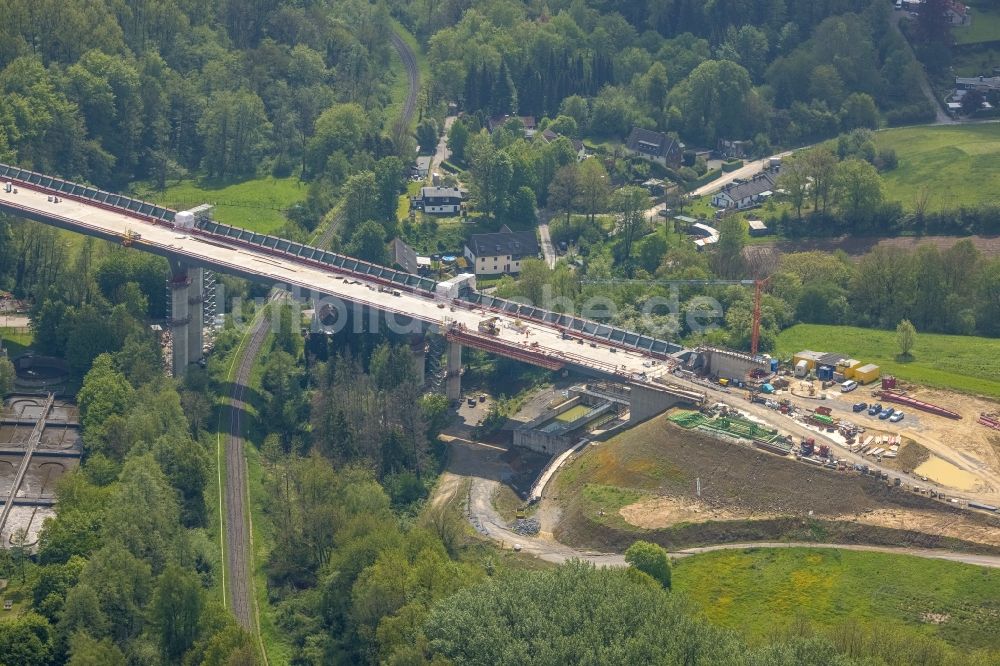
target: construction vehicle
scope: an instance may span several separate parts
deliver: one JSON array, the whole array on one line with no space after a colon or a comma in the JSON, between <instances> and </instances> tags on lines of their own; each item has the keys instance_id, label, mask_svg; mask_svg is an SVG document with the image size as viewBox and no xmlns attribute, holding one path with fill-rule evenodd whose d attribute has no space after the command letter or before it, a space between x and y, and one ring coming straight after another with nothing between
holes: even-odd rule
<instances>
[{"instance_id":1,"label":"construction vehicle","mask_svg":"<svg viewBox=\"0 0 1000 666\"><path fill-rule=\"evenodd\" d=\"M829 445L825 444L820 444L818 453L820 457L826 458L830 457L831 450Z\"/></svg>"},{"instance_id":2,"label":"construction vehicle","mask_svg":"<svg viewBox=\"0 0 1000 666\"><path fill-rule=\"evenodd\" d=\"M125 247L131 247L134 242L141 239L141 235L129 228L124 231L121 243Z\"/></svg>"},{"instance_id":3,"label":"construction vehicle","mask_svg":"<svg viewBox=\"0 0 1000 666\"><path fill-rule=\"evenodd\" d=\"M479 322L478 327L478 332L491 335L499 335L499 317L490 317Z\"/></svg>"},{"instance_id":4,"label":"construction vehicle","mask_svg":"<svg viewBox=\"0 0 1000 666\"><path fill-rule=\"evenodd\" d=\"M800 443L800 451L801 455L806 456L811 456L815 449L815 441L812 437L807 439L803 439Z\"/></svg>"}]
</instances>

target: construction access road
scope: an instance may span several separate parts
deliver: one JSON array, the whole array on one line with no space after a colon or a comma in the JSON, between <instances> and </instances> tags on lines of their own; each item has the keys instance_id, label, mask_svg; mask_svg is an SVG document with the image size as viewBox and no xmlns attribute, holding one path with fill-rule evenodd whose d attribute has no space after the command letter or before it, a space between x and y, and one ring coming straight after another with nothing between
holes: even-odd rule
<instances>
[{"instance_id":1,"label":"construction access road","mask_svg":"<svg viewBox=\"0 0 1000 666\"><path fill-rule=\"evenodd\" d=\"M619 553L606 553L576 549L556 541L550 534L543 531L537 536L523 536L512 531L493 506L493 501L505 472L505 464L499 457L507 450L503 447L456 438L449 438L449 467L441 477L430 502L437 503L451 500L461 487L463 478L469 480L467 512L469 521L479 534L506 549L516 548L522 552L551 563L562 563L572 559L579 559L601 566L614 567L625 566L624 555ZM907 555L929 559L939 559L993 568L1000 568L1000 556L996 556L923 548L873 546L853 544L798 542L743 542L681 549L670 553L675 559L718 550L740 550L754 548L826 548Z\"/></svg>"}]
</instances>

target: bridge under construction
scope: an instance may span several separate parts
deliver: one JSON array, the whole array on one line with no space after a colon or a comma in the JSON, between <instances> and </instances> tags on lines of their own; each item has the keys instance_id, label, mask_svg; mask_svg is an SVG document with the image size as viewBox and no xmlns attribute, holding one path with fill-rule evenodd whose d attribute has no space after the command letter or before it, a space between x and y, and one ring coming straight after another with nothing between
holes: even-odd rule
<instances>
[{"instance_id":1,"label":"bridge under construction","mask_svg":"<svg viewBox=\"0 0 1000 666\"><path fill-rule=\"evenodd\" d=\"M176 376L201 357L203 329L203 268L233 274L262 283L296 288L315 299L330 297L342 303L402 322L418 322L424 331L444 335L448 341L447 395L453 399L460 395L461 348L467 346L555 370L567 368L604 379L619 381L631 386L633 420L642 420L678 402L701 403L705 395L668 379L681 346L613 326L488 296L453 282L442 283L318 248L218 223L193 211L180 212L92 187L6 165L0 164L0 210L21 217L126 245L166 257L170 261L171 317L169 322L174 342L173 370ZM486 332L480 326L485 318L493 322Z\"/></svg>"}]
</instances>

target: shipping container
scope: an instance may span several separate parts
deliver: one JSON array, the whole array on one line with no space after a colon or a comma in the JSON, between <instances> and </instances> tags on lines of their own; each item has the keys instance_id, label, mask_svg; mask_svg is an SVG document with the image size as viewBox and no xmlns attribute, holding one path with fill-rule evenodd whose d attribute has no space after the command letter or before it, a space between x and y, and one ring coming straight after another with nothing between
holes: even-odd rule
<instances>
[{"instance_id":1,"label":"shipping container","mask_svg":"<svg viewBox=\"0 0 1000 666\"><path fill-rule=\"evenodd\" d=\"M854 380L861 384L866 384L878 380L880 376L880 370L879 366L872 364L868 364L856 369L854 375Z\"/></svg>"}]
</instances>

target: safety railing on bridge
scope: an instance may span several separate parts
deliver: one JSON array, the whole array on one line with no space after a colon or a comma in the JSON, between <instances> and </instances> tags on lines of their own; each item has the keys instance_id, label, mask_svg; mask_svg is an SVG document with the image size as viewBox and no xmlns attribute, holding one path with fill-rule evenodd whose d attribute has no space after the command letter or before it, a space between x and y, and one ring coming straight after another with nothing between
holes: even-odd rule
<instances>
[{"instance_id":1,"label":"safety railing on bridge","mask_svg":"<svg viewBox=\"0 0 1000 666\"><path fill-rule=\"evenodd\" d=\"M434 280L400 271L315 247L252 231L219 223L208 219L198 219L197 224L198 229L212 235L259 247L270 252L291 256L329 269L348 273L405 289L409 291L419 290L431 293L435 291L436 284Z\"/></svg>"},{"instance_id":2,"label":"safety railing on bridge","mask_svg":"<svg viewBox=\"0 0 1000 666\"><path fill-rule=\"evenodd\" d=\"M85 185L5 164L0 163L0 181L9 181L27 185L56 194L96 205L108 209L145 217L155 221L173 222L175 211L161 206L119 194L104 191L92 186Z\"/></svg>"},{"instance_id":3,"label":"safety railing on bridge","mask_svg":"<svg viewBox=\"0 0 1000 666\"><path fill-rule=\"evenodd\" d=\"M635 332L566 314L557 313L533 306L490 296L477 292L472 292L463 298L480 307L525 319L547 324L558 328L569 334L628 348L665 358L683 350L682 346Z\"/></svg>"}]
</instances>

